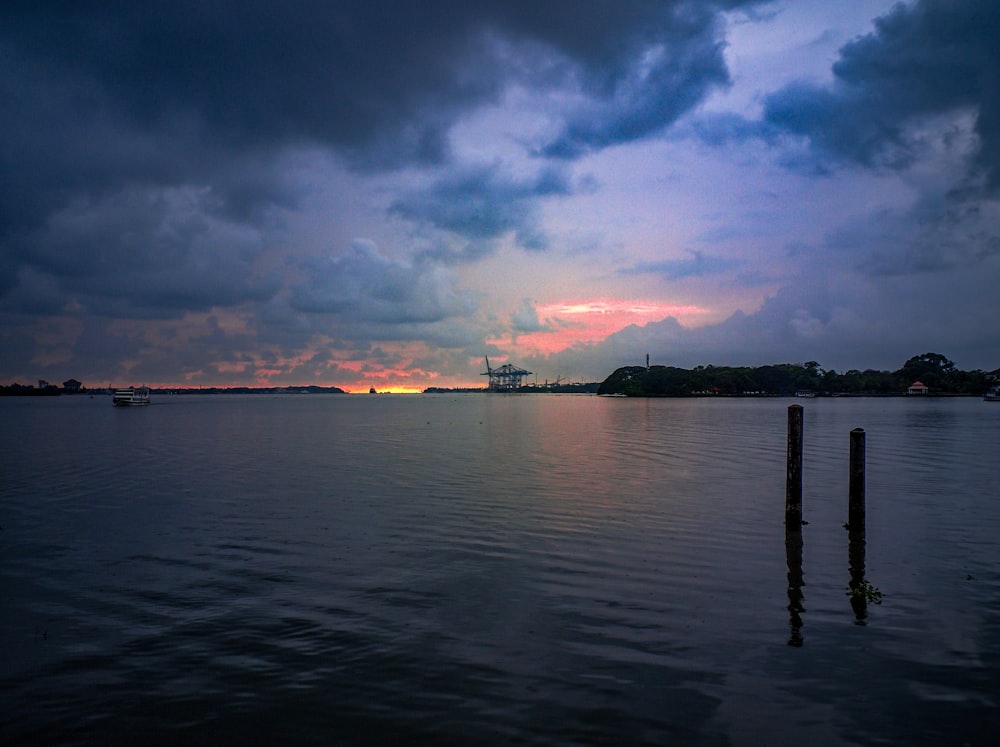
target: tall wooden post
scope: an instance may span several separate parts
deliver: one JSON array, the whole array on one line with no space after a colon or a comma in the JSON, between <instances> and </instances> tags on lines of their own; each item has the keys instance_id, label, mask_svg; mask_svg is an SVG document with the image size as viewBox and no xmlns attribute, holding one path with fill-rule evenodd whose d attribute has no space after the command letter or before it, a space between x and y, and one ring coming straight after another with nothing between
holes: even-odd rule
<instances>
[{"instance_id":1,"label":"tall wooden post","mask_svg":"<svg viewBox=\"0 0 1000 747\"><path fill-rule=\"evenodd\" d=\"M785 520L786 526L793 527L801 526L802 520L802 460L803 438L803 406L795 404L788 407L787 455L786 474L786 491Z\"/></svg>"},{"instance_id":2,"label":"tall wooden post","mask_svg":"<svg viewBox=\"0 0 1000 747\"><path fill-rule=\"evenodd\" d=\"M866 459L865 430L860 428L854 428L850 434L849 498L849 510L848 525L851 530L864 532L866 517L866 499L865 494L866 488L865 465Z\"/></svg>"}]
</instances>

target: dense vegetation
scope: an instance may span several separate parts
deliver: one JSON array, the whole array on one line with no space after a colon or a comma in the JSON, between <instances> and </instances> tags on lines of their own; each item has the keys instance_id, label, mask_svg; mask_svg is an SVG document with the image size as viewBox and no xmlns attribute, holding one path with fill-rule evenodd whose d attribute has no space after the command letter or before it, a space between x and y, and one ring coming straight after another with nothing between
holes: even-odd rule
<instances>
[{"instance_id":1,"label":"dense vegetation","mask_svg":"<svg viewBox=\"0 0 1000 747\"><path fill-rule=\"evenodd\" d=\"M857 395L883 395L904 394L911 384L919 380L929 387L930 394L955 394L982 395L995 376L979 370L966 372L956 369L953 362L939 353L927 353L910 358L897 371L853 370L838 374L834 369L825 370L815 361L799 364L780 364L757 367L699 366L691 370L666 366L632 366L620 368L610 375L599 387L598 394L622 394L630 396L697 396L714 395L747 396L757 395L766 396L792 395L797 392L808 392L818 395L850 394Z\"/></svg>"}]
</instances>

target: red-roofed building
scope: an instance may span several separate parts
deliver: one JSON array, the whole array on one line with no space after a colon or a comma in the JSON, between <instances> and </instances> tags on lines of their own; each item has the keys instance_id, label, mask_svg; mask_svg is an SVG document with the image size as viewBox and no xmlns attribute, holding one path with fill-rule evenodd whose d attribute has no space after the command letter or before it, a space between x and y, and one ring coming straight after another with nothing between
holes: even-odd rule
<instances>
[{"instance_id":1,"label":"red-roofed building","mask_svg":"<svg viewBox=\"0 0 1000 747\"><path fill-rule=\"evenodd\" d=\"M912 383L907 390L907 395L914 395L921 396L929 394L929 388L919 380Z\"/></svg>"}]
</instances>

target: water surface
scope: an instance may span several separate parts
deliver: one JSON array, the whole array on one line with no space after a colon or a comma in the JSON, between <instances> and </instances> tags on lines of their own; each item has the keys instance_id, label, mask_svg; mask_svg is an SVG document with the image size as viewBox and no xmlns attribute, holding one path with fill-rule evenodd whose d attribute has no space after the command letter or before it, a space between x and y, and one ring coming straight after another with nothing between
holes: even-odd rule
<instances>
[{"instance_id":1,"label":"water surface","mask_svg":"<svg viewBox=\"0 0 1000 747\"><path fill-rule=\"evenodd\" d=\"M804 529L787 537L783 526L786 412L793 399L630 400L587 396L388 395L159 395L151 408L116 409L107 397L0 398L0 743L368 744L394 742L449 744L991 744L1000 715L1000 467L1000 406L971 399L814 399L805 402ZM868 531L851 545L846 522L849 431L867 430ZM853 573L883 594L880 605L847 596Z\"/></svg>"}]
</instances>

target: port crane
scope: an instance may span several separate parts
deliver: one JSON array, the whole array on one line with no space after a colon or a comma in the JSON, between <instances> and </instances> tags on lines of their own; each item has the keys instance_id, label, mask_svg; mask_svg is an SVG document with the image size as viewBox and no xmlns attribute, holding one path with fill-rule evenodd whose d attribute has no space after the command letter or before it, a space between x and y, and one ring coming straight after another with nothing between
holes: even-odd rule
<instances>
[{"instance_id":1,"label":"port crane","mask_svg":"<svg viewBox=\"0 0 1000 747\"><path fill-rule=\"evenodd\" d=\"M515 391L521 387L523 378L529 376L532 372L519 368L508 363L496 368L491 367L487 355L485 358L487 371L481 374L489 377L488 390L492 392L510 392Z\"/></svg>"}]
</instances>

